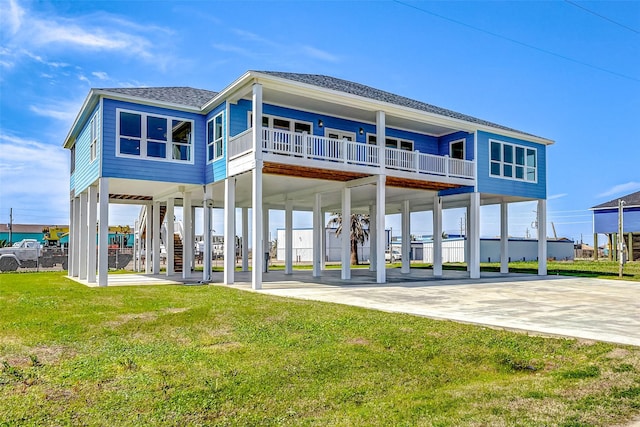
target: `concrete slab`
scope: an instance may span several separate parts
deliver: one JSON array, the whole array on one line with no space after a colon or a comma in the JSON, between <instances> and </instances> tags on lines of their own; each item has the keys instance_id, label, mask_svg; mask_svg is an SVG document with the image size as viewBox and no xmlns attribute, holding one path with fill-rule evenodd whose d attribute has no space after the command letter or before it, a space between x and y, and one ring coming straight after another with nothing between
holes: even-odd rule
<instances>
[{"instance_id":1,"label":"concrete slab","mask_svg":"<svg viewBox=\"0 0 640 427\"><path fill-rule=\"evenodd\" d=\"M394 270L388 270L389 283L381 285L371 283L372 272L354 270L353 281L341 281L338 272L329 271L318 279L312 278L310 273L300 272L287 276L279 272L266 273L261 293L351 305L385 311L406 313L433 318L446 319L501 328L640 346L640 283L636 282L555 276L542 277L531 275L484 273L479 280L469 280L466 272L447 272L441 281L430 276L431 270L412 271L409 275L402 275ZM247 290L251 289L249 280L234 286ZM241 273L237 278L239 283L243 278Z\"/></svg>"}]
</instances>

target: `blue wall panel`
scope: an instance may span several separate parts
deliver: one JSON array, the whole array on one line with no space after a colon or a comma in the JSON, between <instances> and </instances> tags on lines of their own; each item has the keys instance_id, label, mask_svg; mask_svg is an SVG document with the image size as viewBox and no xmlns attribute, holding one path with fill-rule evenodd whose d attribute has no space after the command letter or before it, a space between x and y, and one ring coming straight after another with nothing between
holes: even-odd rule
<instances>
[{"instance_id":1,"label":"blue wall panel","mask_svg":"<svg viewBox=\"0 0 640 427\"><path fill-rule=\"evenodd\" d=\"M206 170L205 179L206 183L216 182L225 179L227 175L227 155L228 137L227 126L226 101L212 110L206 117L206 121L212 119L217 115L222 112L223 134L223 156L206 165ZM205 147L206 145L207 138L205 134ZM206 146L205 151L206 153Z\"/></svg>"},{"instance_id":2,"label":"blue wall panel","mask_svg":"<svg viewBox=\"0 0 640 427\"><path fill-rule=\"evenodd\" d=\"M618 208L612 209L598 210L594 211L594 232L606 234L607 233L618 233ZM623 232L627 233L631 232L636 233L640 232L640 207L635 207L633 208L625 208L623 211Z\"/></svg>"},{"instance_id":3,"label":"blue wall panel","mask_svg":"<svg viewBox=\"0 0 640 427\"><path fill-rule=\"evenodd\" d=\"M356 141L364 143L367 141L367 134L376 134L376 125L369 123L365 123L318 113L308 112L275 105L263 104L263 114L312 123L313 127L312 131L314 135L324 136L327 128L349 132L353 132L356 136ZM439 154L438 147L438 138L418 133L386 127L386 135L391 138L410 140L414 141L414 149L422 153ZM230 135L234 136L247 129L248 114L251 110L251 101L241 100L235 105L231 105L230 120ZM323 127L317 126L320 119L323 123ZM358 132L361 127L364 131L362 135Z\"/></svg>"},{"instance_id":4,"label":"blue wall panel","mask_svg":"<svg viewBox=\"0 0 640 427\"><path fill-rule=\"evenodd\" d=\"M206 148L206 121L203 115L181 111L130 103L108 99L104 99L103 106L103 122L104 126L103 139L104 153L103 157L102 176L108 177L192 184L203 184L205 180ZM193 134L194 152L193 164L176 162L151 160L116 156L116 108L193 120L194 124Z\"/></svg>"},{"instance_id":5,"label":"blue wall panel","mask_svg":"<svg viewBox=\"0 0 640 427\"><path fill-rule=\"evenodd\" d=\"M464 138L465 142L465 160L474 160L474 135L466 132L461 131L450 134L442 136L438 138L438 155L450 155L450 142L459 140Z\"/></svg>"},{"instance_id":6,"label":"blue wall panel","mask_svg":"<svg viewBox=\"0 0 640 427\"><path fill-rule=\"evenodd\" d=\"M535 199L546 199L546 145L534 143L518 139L491 133L483 132L479 131L477 145L477 172L478 192L500 195L518 196ZM494 177L490 176L489 143L490 139L538 149L537 150L537 168L538 178L537 183Z\"/></svg>"},{"instance_id":7,"label":"blue wall panel","mask_svg":"<svg viewBox=\"0 0 640 427\"><path fill-rule=\"evenodd\" d=\"M91 163L90 158L91 131L90 126L91 119L95 117L98 127L98 136L101 132L100 119L100 104L98 104L87 118L75 142L75 170L73 180L75 193L79 194L98 179L100 172L100 152L103 144L99 136L98 147L98 151L96 159Z\"/></svg>"}]
</instances>

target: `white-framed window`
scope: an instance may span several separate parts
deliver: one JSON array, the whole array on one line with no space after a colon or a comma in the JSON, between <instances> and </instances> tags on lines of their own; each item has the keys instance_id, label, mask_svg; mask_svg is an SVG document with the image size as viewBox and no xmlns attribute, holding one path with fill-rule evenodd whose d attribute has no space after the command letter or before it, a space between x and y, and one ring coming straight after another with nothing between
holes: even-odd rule
<instances>
[{"instance_id":1,"label":"white-framed window","mask_svg":"<svg viewBox=\"0 0 640 427\"><path fill-rule=\"evenodd\" d=\"M385 147L390 148L399 149L407 151L414 151L414 142L410 140L386 137L385 140ZM373 134L368 134L367 140L368 144L377 145L377 135Z\"/></svg>"},{"instance_id":2,"label":"white-framed window","mask_svg":"<svg viewBox=\"0 0 640 427\"><path fill-rule=\"evenodd\" d=\"M207 159L209 162L217 159L223 156L223 114L222 112L207 122Z\"/></svg>"},{"instance_id":3,"label":"white-framed window","mask_svg":"<svg viewBox=\"0 0 640 427\"><path fill-rule=\"evenodd\" d=\"M97 150L99 134L98 129L98 113L91 119L90 124L90 162L94 162L97 157Z\"/></svg>"},{"instance_id":4,"label":"white-framed window","mask_svg":"<svg viewBox=\"0 0 640 427\"><path fill-rule=\"evenodd\" d=\"M450 158L459 159L465 160L465 139L458 140L452 141L449 143L449 154Z\"/></svg>"},{"instance_id":5,"label":"white-framed window","mask_svg":"<svg viewBox=\"0 0 640 427\"><path fill-rule=\"evenodd\" d=\"M355 132L342 131L340 130L335 129L325 128L325 137L334 139L343 140L354 141L356 140L356 136Z\"/></svg>"},{"instance_id":6,"label":"white-framed window","mask_svg":"<svg viewBox=\"0 0 640 427\"><path fill-rule=\"evenodd\" d=\"M116 144L117 156L181 162L193 162L193 132L194 126L193 121L181 118L117 109L116 116L117 139Z\"/></svg>"},{"instance_id":7,"label":"white-framed window","mask_svg":"<svg viewBox=\"0 0 640 427\"><path fill-rule=\"evenodd\" d=\"M529 182L537 182L537 150L534 148L508 143L496 140L489 140L490 146L490 175L498 177Z\"/></svg>"},{"instance_id":8,"label":"white-framed window","mask_svg":"<svg viewBox=\"0 0 640 427\"><path fill-rule=\"evenodd\" d=\"M313 124L310 122L303 121L287 118L263 114L262 119L262 126L268 128L284 130L300 133L305 133L312 134ZM248 119L248 126L252 127L252 112L249 112Z\"/></svg>"}]
</instances>

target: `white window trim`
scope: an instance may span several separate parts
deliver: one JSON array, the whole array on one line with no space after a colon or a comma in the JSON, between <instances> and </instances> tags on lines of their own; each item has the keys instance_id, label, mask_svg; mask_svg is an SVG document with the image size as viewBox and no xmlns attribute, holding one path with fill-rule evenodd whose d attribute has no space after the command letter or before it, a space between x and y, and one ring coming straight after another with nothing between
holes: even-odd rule
<instances>
[{"instance_id":1,"label":"white window trim","mask_svg":"<svg viewBox=\"0 0 640 427\"><path fill-rule=\"evenodd\" d=\"M206 128L206 152L207 164L209 164L224 158L225 154L224 146L225 134L225 127L226 123L224 119L224 111L222 111L217 114L207 121ZM216 147L217 143L215 138L211 143L213 146L213 151L214 155L213 159L208 159L209 147L209 122L214 122L214 127L213 131L215 137L215 120L218 116L222 116L221 120L222 122L222 130L221 135L219 143L222 145L221 153L220 157L216 155L217 152Z\"/></svg>"},{"instance_id":2,"label":"white window trim","mask_svg":"<svg viewBox=\"0 0 640 427\"><path fill-rule=\"evenodd\" d=\"M401 142L406 142L411 144L411 150L408 151L415 151L415 142L412 140L404 138L392 137L391 137L387 135L385 137L385 148L390 148L401 149ZM386 147L386 143L388 139L389 140L395 141L396 146L394 147ZM375 133L367 133L367 136L366 141L369 145L370 136L376 137L377 139L377 134ZM376 146L378 145L376 140Z\"/></svg>"},{"instance_id":3,"label":"white window trim","mask_svg":"<svg viewBox=\"0 0 640 427\"><path fill-rule=\"evenodd\" d=\"M489 139L488 148L488 173L489 177L498 179L511 180L524 183L537 184L539 175L539 161L538 150L537 148L519 144L516 144L495 139ZM520 166L515 164L515 148L517 147L525 149L525 165L522 165L524 169L523 178L516 178L514 169L514 176L508 177L503 175L504 167L503 169L504 162L502 158L504 156L503 151L503 145L511 145L514 149L514 162L512 163L513 167ZM499 161L500 167L500 175L495 175L491 173L491 163L494 162L499 163L491 159L491 145L492 141L501 145L501 160ZM535 180L526 180L527 173L527 169L532 167L526 165L526 149L534 150L535 154L535 162L536 164L533 168L535 172Z\"/></svg>"},{"instance_id":4,"label":"white window trim","mask_svg":"<svg viewBox=\"0 0 640 427\"><path fill-rule=\"evenodd\" d=\"M462 148L463 146L462 155L462 160L466 160L466 139L462 138L463 139L459 139L451 141L450 140L449 147L449 157L452 157L452 145L458 143L462 142Z\"/></svg>"},{"instance_id":5,"label":"white window trim","mask_svg":"<svg viewBox=\"0 0 640 427\"><path fill-rule=\"evenodd\" d=\"M346 138L343 137L347 136L352 138L350 142L357 142L356 139L356 134L355 132L345 131L337 129L331 128L326 128L325 126L324 131L324 136L329 139L328 133L335 133L339 135L339 138L336 139L341 140Z\"/></svg>"},{"instance_id":6,"label":"white window trim","mask_svg":"<svg viewBox=\"0 0 640 427\"><path fill-rule=\"evenodd\" d=\"M268 123L267 127L273 129L273 120L276 119L282 120L289 121L290 125L289 126L289 131L293 132L295 128L295 123L307 124L310 128L310 134L313 134L313 128L314 130L313 122L286 117L273 115L269 114L263 114L262 117L268 119ZM249 129L252 125L252 111L248 111L247 116L247 125Z\"/></svg>"},{"instance_id":7,"label":"white window trim","mask_svg":"<svg viewBox=\"0 0 640 427\"><path fill-rule=\"evenodd\" d=\"M183 164L194 164L195 151L194 147L196 138L195 124L193 120L181 117L150 113L128 109L116 108L116 127L115 131L116 145L116 157L135 159ZM167 144L166 157L164 158L147 156L147 116L163 118L170 120L177 120L191 122L191 136L189 160L185 160L173 159L172 155L173 151L173 142L168 133L166 142ZM121 154L120 149L120 112L135 114L142 116L141 117L140 155ZM168 132L172 128L168 125ZM178 144L182 146L187 144Z\"/></svg>"},{"instance_id":8,"label":"white window trim","mask_svg":"<svg viewBox=\"0 0 640 427\"><path fill-rule=\"evenodd\" d=\"M97 160L98 144L99 140L98 123L98 112L92 118L89 123L90 143L89 149L90 159L90 164Z\"/></svg>"}]
</instances>

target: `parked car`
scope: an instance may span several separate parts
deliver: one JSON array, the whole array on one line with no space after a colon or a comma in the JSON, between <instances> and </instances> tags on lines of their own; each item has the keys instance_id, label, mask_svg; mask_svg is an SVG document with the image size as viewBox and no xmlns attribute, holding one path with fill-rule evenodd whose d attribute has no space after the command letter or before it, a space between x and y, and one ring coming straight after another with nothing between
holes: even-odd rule
<instances>
[{"instance_id":1,"label":"parked car","mask_svg":"<svg viewBox=\"0 0 640 427\"><path fill-rule=\"evenodd\" d=\"M385 261L388 262L396 262L401 261L401 254L400 252L396 250L392 250L392 251L387 250L386 252L385 250Z\"/></svg>"}]
</instances>

